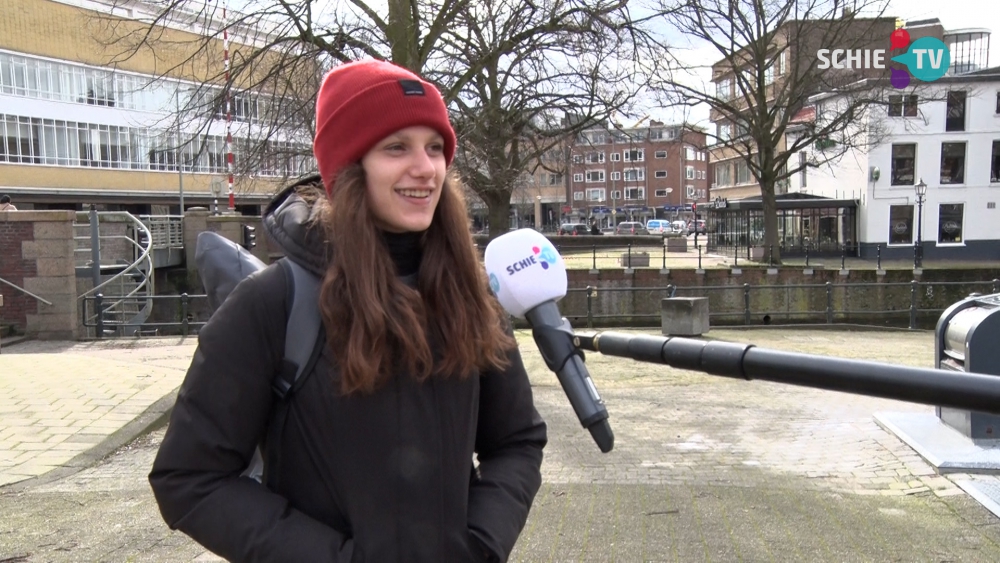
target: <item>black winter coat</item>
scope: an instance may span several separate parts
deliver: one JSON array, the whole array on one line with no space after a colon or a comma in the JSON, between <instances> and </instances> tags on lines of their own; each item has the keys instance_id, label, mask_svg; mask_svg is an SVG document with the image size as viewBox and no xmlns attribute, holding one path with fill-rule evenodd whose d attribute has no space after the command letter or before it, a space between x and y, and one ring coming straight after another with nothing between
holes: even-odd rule
<instances>
[{"instance_id":1,"label":"black winter coat","mask_svg":"<svg viewBox=\"0 0 1000 563\"><path fill-rule=\"evenodd\" d=\"M150 482L165 521L214 552L232 561L315 562L436 562L506 560L521 530L538 487L546 427L533 404L531 388L518 351L510 353L511 365L507 371L419 382L402 373L372 395L339 395L339 379L326 352L290 401L288 417L278 444L277 481L271 489L240 475L267 429L275 398L270 385L283 360L286 321L286 283L280 267L272 266L240 283L199 334L199 345L178 396L165 437L152 468ZM276 199L265 214L265 227L290 258L318 273L326 267L320 229L304 229L310 208L289 189ZM479 460L478 472L471 471L474 454Z\"/></svg>"}]
</instances>

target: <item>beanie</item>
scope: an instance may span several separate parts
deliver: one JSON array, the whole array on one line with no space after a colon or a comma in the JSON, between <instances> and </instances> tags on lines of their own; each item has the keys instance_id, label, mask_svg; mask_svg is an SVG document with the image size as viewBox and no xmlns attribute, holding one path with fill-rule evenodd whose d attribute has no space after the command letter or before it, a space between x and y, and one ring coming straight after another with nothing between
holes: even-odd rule
<instances>
[{"instance_id":1,"label":"beanie","mask_svg":"<svg viewBox=\"0 0 1000 563\"><path fill-rule=\"evenodd\" d=\"M456 140L442 96L435 87L408 70L388 62L377 60L364 60L341 65L328 73L323 81L318 94L316 112L316 131L313 149L327 194L331 193L338 174L347 165L359 161L376 143L395 132L408 127L422 125L435 129L444 138L444 155L449 166L454 158Z\"/></svg>"}]
</instances>

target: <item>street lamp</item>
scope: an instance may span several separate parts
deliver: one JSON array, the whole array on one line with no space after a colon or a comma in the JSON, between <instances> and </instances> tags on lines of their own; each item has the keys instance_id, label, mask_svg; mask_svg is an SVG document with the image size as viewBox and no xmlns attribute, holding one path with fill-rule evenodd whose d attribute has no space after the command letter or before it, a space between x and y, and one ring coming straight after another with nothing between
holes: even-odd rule
<instances>
[{"instance_id":1,"label":"street lamp","mask_svg":"<svg viewBox=\"0 0 1000 563\"><path fill-rule=\"evenodd\" d=\"M915 187L916 199L918 206L917 237L916 235L914 250L914 265L915 269L922 268L922 259L923 255L922 240L922 209L927 189L927 185L921 177Z\"/></svg>"}]
</instances>

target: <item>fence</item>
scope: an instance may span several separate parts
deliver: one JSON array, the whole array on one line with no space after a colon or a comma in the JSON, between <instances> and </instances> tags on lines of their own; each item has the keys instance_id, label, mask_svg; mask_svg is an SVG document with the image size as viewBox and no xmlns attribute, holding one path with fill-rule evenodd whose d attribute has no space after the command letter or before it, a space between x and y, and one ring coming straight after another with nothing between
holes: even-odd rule
<instances>
[{"instance_id":1,"label":"fence","mask_svg":"<svg viewBox=\"0 0 1000 563\"><path fill-rule=\"evenodd\" d=\"M784 285L690 286L599 288L593 286L569 289L567 297L560 305L563 314L577 326L585 320L586 327L634 325L658 325L660 321L659 299L677 296L683 297L704 296L709 298L712 323L716 325L740 325L744 326L822 324L843 323L916 329L934 322L948 306L924 306L926 301L953 303L967 296L968 289L979 289L993 293L1000 293L1000 280L994 279L989 281L964 282L924 282L913 280L909 282L792 284ZM880 299L853 299L851 293L858 292L878 292ZM628 308L623 303L645 303L645 307ZM875 308L870 305L877 302L886 303L887 307ZM902 295L909 295L906 303L899 302ZM645 293L643 300L635 297L636 293ZM623 299L614 294L626 294L628 298ZM597 299L599 292L606 297Z\"/></svg>"},{"instance_id":2,"label":"fence","mask_svg":"<svg viewBox=\"0 0 1000 563\"><path fill-rule=\"evenodd\" d=\"M108 336L105 331L104 315L95 314L104 309L107 303L115 303L119 302L140 307L144 306L147 300L153 300L158 306L153 309L157 311L157 320L148 320L141 325L135 336L179 335L186 336L196 332L207 323L203 321L195 321L191 312L193 300L207 300L207 295L199 294L191 295L187 294L133 297L106 295L99 293L93 296L87 296L82 299L83 315L83 326L95 329L94 333L98 339ZM172 304L170 308L173 314L162 312Z\"/></svg>"}]
</instances>

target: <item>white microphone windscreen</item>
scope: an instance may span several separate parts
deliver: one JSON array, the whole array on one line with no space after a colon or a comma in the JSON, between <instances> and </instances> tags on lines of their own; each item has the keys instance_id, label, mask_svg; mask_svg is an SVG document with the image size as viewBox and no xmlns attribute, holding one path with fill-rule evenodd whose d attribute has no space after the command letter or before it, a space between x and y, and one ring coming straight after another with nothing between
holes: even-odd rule
<instances>
[{"instance_id":1,"label":"white microphone windscreen","mask_svg":"<svg viewBox=\"0 0 1000 563\"><path fill-rule=\"evenodd\" d=\"M489 243L485 252L485 265L491 287L501 304L507 312L522 319L526 312L546 301L557 301L566 295L568 285L565 262L548 239L533 229L520 229L500 236Z\"/></svg>"}]
</instances>

